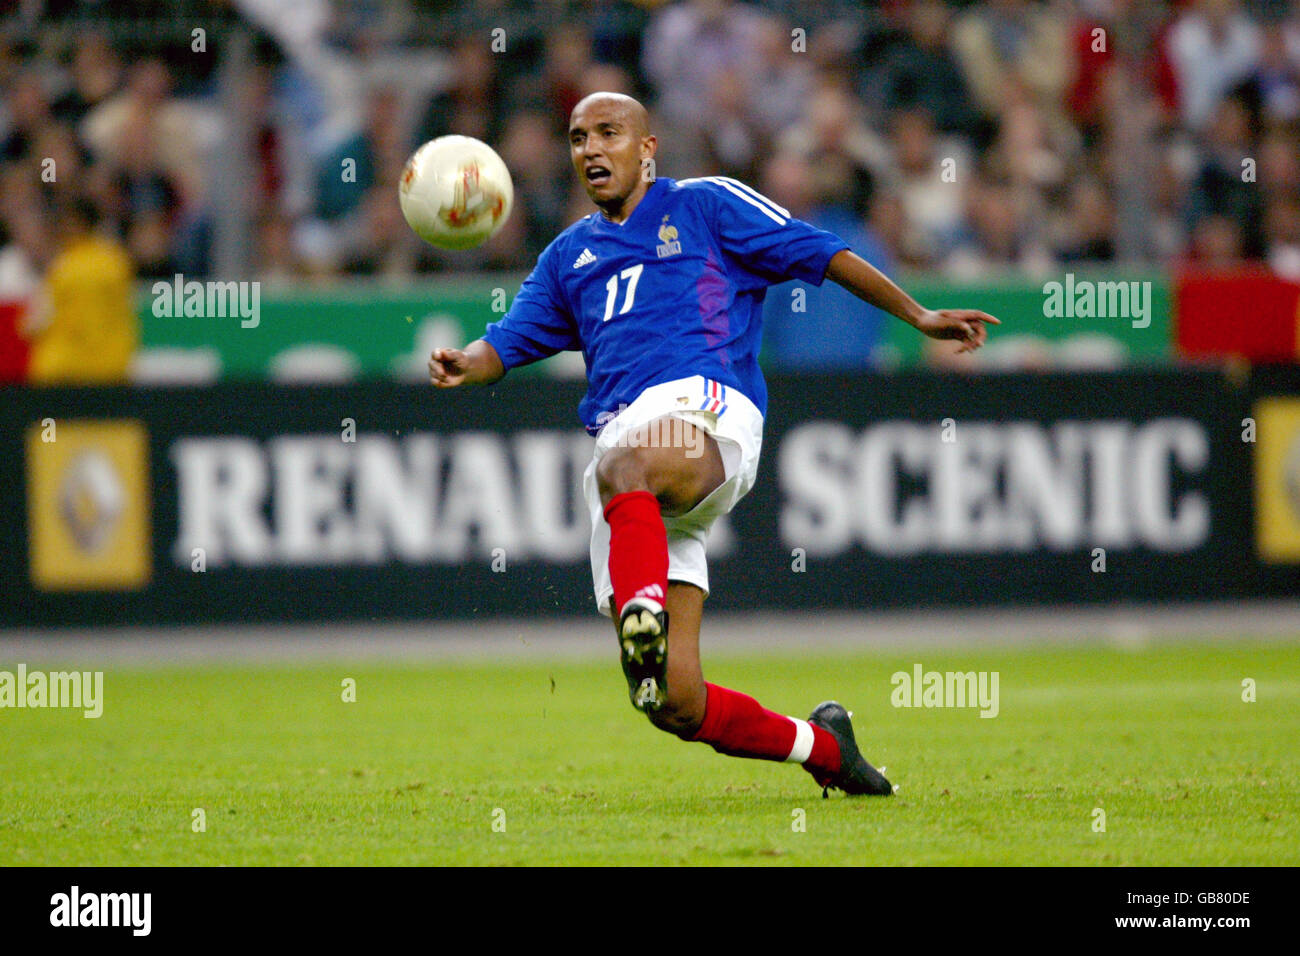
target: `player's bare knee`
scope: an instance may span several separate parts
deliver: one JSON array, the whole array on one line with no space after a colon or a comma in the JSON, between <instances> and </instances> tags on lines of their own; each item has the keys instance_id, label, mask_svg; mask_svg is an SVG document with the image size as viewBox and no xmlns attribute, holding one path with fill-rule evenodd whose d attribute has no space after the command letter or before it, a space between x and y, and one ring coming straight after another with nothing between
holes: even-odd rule
<instances>
[{"instance_id":1,"label":"player's bare knee","mask_svg":"<svg viewBox=\"0 0 1300 956\"><path fill-rule=\"evenodd\" d=\"M595 474L598 491L604 504L617 495L630 491L648 490L647 476L645 464L636 453L635 449L616 448L605 454L597 465Z\"/></svg>"}]
</instances>

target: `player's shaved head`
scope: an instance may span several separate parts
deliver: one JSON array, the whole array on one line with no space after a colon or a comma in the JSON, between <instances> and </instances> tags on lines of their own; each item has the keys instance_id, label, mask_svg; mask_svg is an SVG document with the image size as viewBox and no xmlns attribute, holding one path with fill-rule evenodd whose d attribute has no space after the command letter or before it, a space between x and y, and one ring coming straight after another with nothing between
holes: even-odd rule
<instances>
[{"instance_id":1,"label":"player's shaved head","mask_svg":"<svg viewBox=\"0 0 1300 956\"><path fill-rule=\"evenodd\" d=\"M621 93L603 91L589 94L575 106L570 118L568 138L572 163L589 196L612 221L619 222L634 209L654 179L653 160L658 140L650 132L647 112L643 105L633 98Z\"/></svg>"},{"instance_id":2,"label":"player's shaved head","mask_svg":"<svg viewBox=\"0 0 1300 956\"><path fill-rule=\"evenodd\" d=\"M601 91L590 94L582 99L573 109L570 119L571 127L580 115L590 112L599 112L625 123L633 134L639 137L645 137L650 135L648 114L644 106L635 98L621 93Z\"/></svg>"}]
</instances>

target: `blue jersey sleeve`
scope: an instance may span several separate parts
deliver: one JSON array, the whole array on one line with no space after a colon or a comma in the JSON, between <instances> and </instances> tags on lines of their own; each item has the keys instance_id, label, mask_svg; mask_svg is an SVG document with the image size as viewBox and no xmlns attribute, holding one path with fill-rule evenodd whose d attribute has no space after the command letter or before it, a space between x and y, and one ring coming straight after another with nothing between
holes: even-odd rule
<instances>
[{"instance_id":1,"label":"blue jersey sleeve","mask_svg":"<svg viewBox=\"0 0 1300 956\"><path fill-rule=\"evenodd\" d=\"M562 351L582 349L575 321L556 280L553 267L555 259L552 245L542 253L535 268L523 283L509 312L498 321L488 325L483 338L496 350L506 370L541 360Z\"/></svg>"},{"instance_id":2,"label":"blue jersey sleeve","mask_svg":"<svg viewBox=\"0 0 1300 956\"><path fill-rule=\"evenodd\" d=\"M848 248L848 244L837 236L792 217L789 211L738 180L718 176L682 181L703 192L710 207L708 211L723 250L742 263L747 270L769 284L795 279L819 285L823 282L830 259L838 252Z\"/></svg>"}]
</instances>

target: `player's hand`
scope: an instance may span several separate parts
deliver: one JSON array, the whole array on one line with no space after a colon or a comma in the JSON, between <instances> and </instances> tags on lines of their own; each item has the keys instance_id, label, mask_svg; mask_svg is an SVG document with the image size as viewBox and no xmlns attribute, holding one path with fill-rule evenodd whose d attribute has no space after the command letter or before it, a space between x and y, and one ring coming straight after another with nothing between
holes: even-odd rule
<instances>
[{"instance_id":1,"label":"player's hand","mask_svg":"<svg viewBox=\"0 0 1300 956\"><path fill-rule=\"evenodd\" d=\"M929 337L945 340L959 340L963 344L956 350L960 352L969 352L979 348L987 339L987 324L1000 324L999 319L978 310L956 309L927 310L916 323L916 328Z\"/></svg>"},{"instance_id":2,"label":"player's hand","mask_svg":"<svg viewBox=\"0 0 1300 956\"><path fill-rule=\"evenodd\" d=\"M460 349L439 347L433 350L428 364L431 383L437 387L444 388L456 387L465 382L470 360L466 352Z\"/></svg>"}]
</instances>

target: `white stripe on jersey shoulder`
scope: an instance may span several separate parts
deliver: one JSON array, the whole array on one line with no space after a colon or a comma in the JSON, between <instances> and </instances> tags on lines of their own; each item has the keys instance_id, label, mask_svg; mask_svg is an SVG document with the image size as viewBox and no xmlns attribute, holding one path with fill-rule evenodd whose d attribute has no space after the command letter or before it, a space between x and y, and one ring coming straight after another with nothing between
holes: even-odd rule
<instances>
[{"instance_id":1,"label":"white stripe on jersey shoulder","mask_svg":"<svg viewBox=\"0 0 1300 956\"><path fill-rule=\"evenodd\" d=\"M729 177L716 176L707 178L739 188L755 199L766 204L783 217L790 218L791 214L788 210L743 182Z\"/></svg>"},{"instance_id":2,"label":"white stripe on jersey shoulder","mask_svg":"<svg viewBox=\"0 0 1300 956\"><path fill-rule=\"evenodd\" d=\"M783 225L791 215L789 211L747 185L729 177L712 176L681 180L678 183L707 182L722 186L743 200L758 208L771 218Z\"/></svg>"}]
</instances>

